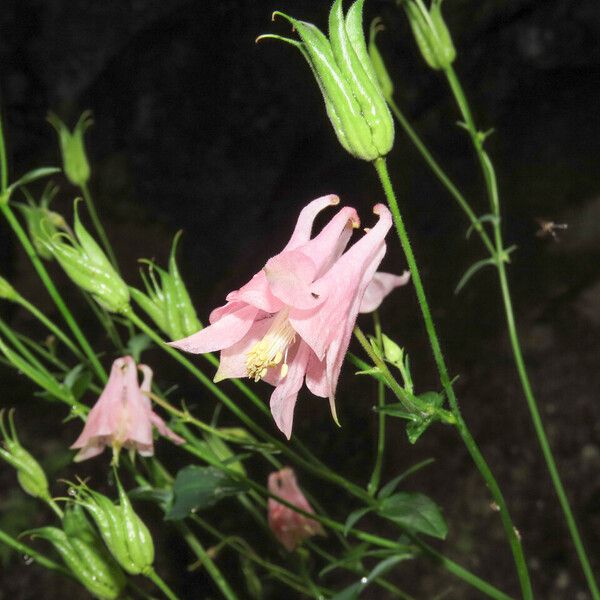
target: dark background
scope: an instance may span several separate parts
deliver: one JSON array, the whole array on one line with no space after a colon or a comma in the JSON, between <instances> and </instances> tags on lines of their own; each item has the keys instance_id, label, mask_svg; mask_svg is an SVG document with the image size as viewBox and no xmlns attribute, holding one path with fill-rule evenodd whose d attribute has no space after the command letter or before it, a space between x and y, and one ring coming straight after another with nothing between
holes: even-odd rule
<instances>
[{"instance_id":1,"label":"dark background","mask_svg":"<svg viewBox=\"0 0 600 600\"><path fill-rule=\"evenodd\" d=\"M281 248L301 206L323 193L335 192L356 208L368 225L371 205L384 199L372 169L342 152L326 118L319 92L299 53L274 41L254 45L255 36L267 31L289 32L282 22L270 23L271 10L278 9L325 27L329 2L123 0L5 0L0 9L1 100L13 178L36 166L58 163L55 135L44 117L51 108L72 126L85 108L93 109L95 124L86 137L93 168L92 192L128 280L137 283L137 257L166 259L173 232L185 228L179 260L201 319ZM595 0L447 0L444 10L458 50L456 65L481 129L497 128L487 146L498 169L507 245L518 244L509 272L528 365L547 430L592 561L600 569L600 410L597 390L600 384L600 202L598 93L600 89L600 10ZM399 130L389 165L452 372L460 375L457 388L465 416L499 480L521 534L538 598L584 600L589 597L536 443L508 347L494 271L481 272L458 297L452 289L469 265L485 255L477 240L465 241L466 221ZM454 431L436 425L412 448L398 423L391 424L386 478L431 455L437 462L410 480L407 488L428 493L443 507L451 529L443 551L512 594L519 594L510 554L488 494ZM424 67L403 15L391 2L368 1L368 18L380 13L388 26L379 43L396 84L397 101L481 215L486 210L481 178L443 79ZM322 459L361 484L368 479L374 447L373 385L357 383L346 365L338 398L343 428L338 431L330 420L325 402L301 394L294 429ZM61 425L62 414L31 398L31 385L3 369L0 404L19 406L19 430L38 455L59 456L76 434L76 424ZM383 309L384 329L410 351L418 391L439 386L411 287L398 291ZM17 557L0 569L0 598L86 596L83 592ZM476 593L426 561L398 566L391 578L421 600L446 590L448 598L478 598ZM193 558L168 535L157 539L159 567L185 599L219 596L200 572L177 584L175 573ZM25 295L54 313L7 227L0 223L1 272ZM33 507L35 524L42 524L48 515L9 492L16 481L6 465L0 469L0 519L14 523L25 505ZM341 521L355 506L319 482L303 479ZM536 216L570 224L559 243L536 237ZM95 343L106 343L75 293L70 297ZM384 268L400 271L405 265L392 234ZM15 327L37 331L27 316L5 305L3 313ZM183 380L181 386L205 411L213 409L214 401ZM66 181L55 208L68 215L75 191ZM227 530L240 534L240 524L226 515L232 504L212 516ZM107 457L76 471L102 478ZM237 564L230 555L219 563L236 580ZM163 377L180 378L180 371L147 356L167 371ZM340 577L327 582L339 586L353 580ZM263 550L276 557L273 541Z\"/></svg>"}]
</instances>

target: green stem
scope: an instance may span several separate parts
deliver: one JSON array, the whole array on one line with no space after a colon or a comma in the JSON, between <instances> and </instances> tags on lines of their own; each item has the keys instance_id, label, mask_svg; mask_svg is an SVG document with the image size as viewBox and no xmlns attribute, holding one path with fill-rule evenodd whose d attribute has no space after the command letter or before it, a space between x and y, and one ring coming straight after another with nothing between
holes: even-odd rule
<instances>
[{"instance_id":1,"label":"green stem","mask_svg":"<svg viewBox=\"0 0 600 600\"><path fill-rule=\"evenodd\" d=\"M115 270L120 274L120 273L117 261L111 245L109 241L105 230L98 216L93 199L86 182L81 185L81 190L93 224L103 246Z\"/></svg>"},{"instance_id":2,"label":"green stem","mask_svg":"<svg viewBox=\"0 0 600 600\"><path fill-rule=\"evenodd\" d=\"M170 600L179 600L178 596L176 595L164 581L156 572L151 566L144 574L147 577L162 591L166 598Z\"/></svg>"},{"instance_id":3,"label":"green stem","mask_svg":"<svg viewBox=\"0 0 600 600\"><path fill-rule=\"evenodd\" d=\"M385 434L386 414L381 410L385 405L385 384L379 380L377 383L377 395L379 412L378 413L378 430L376 456L374 467L367 488L368 493L372 496L375 494L379 487L381 476L385 446ZM379 348L382 348L382 334L381 325L378 312L376 310L373 314L374 327L375 335Z\"/></svg>"},{"instance_id":4,"label":"green stem","mask_svg":"<svg viewBox=\"0 0 600 600\"><path fill-rule=\"evenodd\" d=\"M0 208L20 242L52 299L70 328L81 347L101 380L106 381L107 377L105 371L71 313L68 309L41 261L29 239L8 203L7 193L8 181L8 164L1 118L0 121Z\"/></svg>"},{"instance_id":5,"label":"green stem","mask_svg":"<svg viewBox=\"0 0 600 600\"><path fill-rule=\"evenodd\" d=\"M53 322L49 319L31 303L20 295L16 301L19 304L29 312L37 319L51 332L67 346L72 353L80 359L84 358L83 354L65 333Z\"/></svg>"},{"instance_id":6,"label":"green stem","mask_svg":"<svg viewBox=\"0 0 600 600\"><path fill-rule=\"evenodd\" d=\"M24 358L28 360L31 365L48 377L52 378L52 375L47 370L44 365L37 360L37 359L20 340L9 326L0 318L0 331L13 345L21 354Z\"/></svg>"},{"instance_id":7,"label":"green stem","mask_svg":"<svg viewBox=\"0 0 600 600\"><path fill-rule=\"evenodd\" d=\"M500 600L513 600L512 598L499 590L487 582L475 576L470 572L440 553L430 546L413 536L413 541L419 546L425 555L437 562L446 569L472 586L491 597Z\"/></svg>"},{"instance_id":8,"label":"green stem","mask_svg":"<svg viewBox=\"0 0 600 600\"><path fill-rule=\"evenodd\" d=\"M58 506L54 499L49 497L44 499L45 501L48 505L58 517L62 520L64 515L64 514L63 510Z\"/></svg>"},{"instance_id":9,"label":"green stem","mask_svg":"<svg viewBox=\"0 0 600 600\"><path fill-rule=\"evenodd\" d=\"M470 432L462 416L448 373L417 265L412 249L402 218L389 176L385 159L379 158L373 163L379 177L391 210L397 233L408 263L413 283L442 385L446 393L452 413L456 419L456 427L471 457L484 479L499 509L504 531L511 548L524 600L530 600L534 597L528 571L519 537L514 526L501 490Z\"/></svg>"},{"instance_id":10,"label":"green stem","mask_svg":"<svg viewBox=\"0 0 600 600\"><path fill-rule=\"evenodd\" d=\"M447 175L429 151L409 122L403 114L391 96L386 99L392 111L406 134L420 153L431 169L466 214L471 222L471 224L480 236L482 241L492 256L495 252L493 244L475 213L466 199L456 186Z\"/></svg>"},{"instance_id":11,"label":"green stem","mask_svg":"<svg viewBox=\"0 0 600 600\"><path fill-rule=\"evenodd\" d=\"M0 542L11 548L23 556L29 556L37 563L50 570L55 571L63 575L72 579L74 578L70 571L69 571L57 563L41 554L29 546L15 539L11 536L0 529Z\"/></svg>"},{"instance_id":12,"label":"green stem","mask_svg":"<svg viewBox=\"0 0 600 600\"><path fill-rule=\"evenodd\" d=\"M238 596L234 592L215 563L206 551L201 543L197 538L184 523L178 523L177 527L185 540L201 562L210 576L221 592L224 598L228 600L237 600Z\"/></svg>"},{"instance_id":13,"label":"green stem","mask_svg":"<svg viewBox=\"0 0 600 600\"><path fill-rule=\"evenodd\" d=\"M515 364L537 437L540 446L572 540L593 599L600 600L600 591L584 546L565 490L548 440L534 394L529 379L520 344L504 260L504 246L502 237L498 191L493 166L482 146L469 105L459 80L453 69L449 67L445 74L466 124L484 176L489 202L498 218L494 224L494 234L496 263L507 325Z\"/></svg>"},{"instance_id":14,"label":"green stem","mask_svg":"<svg viewBox=\"0 0 600 600\"><path fill-rule=\"evenodd\" d=\"M97 357L59 293L32 245L25 231L24 231L9 205L0 203L0 209L9 223L20 242L52 299L65 320L96 373L102 381L106 381L107 377L106 372L99 361Z\"/></svg>"}]
</instances>

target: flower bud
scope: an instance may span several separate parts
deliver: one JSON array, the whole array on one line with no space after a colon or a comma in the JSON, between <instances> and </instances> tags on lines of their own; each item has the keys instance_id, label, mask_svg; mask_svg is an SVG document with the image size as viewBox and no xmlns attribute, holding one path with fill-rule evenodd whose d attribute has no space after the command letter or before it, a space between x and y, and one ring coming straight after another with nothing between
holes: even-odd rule
<instances>
[{"instance_id":1,"label":"flower bud","mask_svg":"<svg viewBox=\"0 0 600 600\"><path fill-rule=\"evenodd\" d=\"M85 149L83 139L83 135L93 122L91 111L86 111L81 115L72 133L67 127L54 113L49 113L47 119L57 132L63 161L63 166L64 172L68 180L73 184L80 187L86 184L90 176L90 168Z\"/></svg>"},{"instance_id":2,"label":"flower bud","mask_svg":"<svg viewBox=\"0 0 600 600\"><path fill-rule=\"evenodd\" d=\"M349 9L345 18L342 11L342 0L335 0L329 15L329 39L313 24L296 20L280 12L273 13L286 19L298 33L301 42L273 35L262 35L258 39L270 38L282 40L299 48L309 64L323 95L328 115L342 146L355 157L370 161L387 154L392 148L394 136L394 124L368 53L363 31L362 14L364 0L357 0Z\"/></svg>"},{"instance_id":3,"label":"flower bud","mask_svg":"<svg viewBox=\"0 0 600 600\"><path fill-rule=\"evenodd\" d=\"M49 209L49 205L58 190L56 186L49 184L44 191L39 204L34 201L30 194L26 193L28 204L19 203L17 205L25 219L30 238L39 256L50 261L53 257L52 253L48 248L48 243L54 235L60 231L69 231L69 228L64 219L60 214Z\"/></svg>"},{"instance_id":4,"label":"flower bud","mask_svg":"<svg viewBox=\"0 0 600 600\"><path fill-rule=\"evenodd\" d=\"M129 291L125 283L117 273L103 251L82 224L79 218L76 201L75 207L74 230L74 236L63 233L55 234L47 244L48 248L74 283L90 293L98 303L111 312L125 312L129 305Z\"/></svg>"},{"instance_id":5,"label":"flower bud","mask_svg":"<svg viewBox=\"0 0 600 600\"><path fill-rule=\"evenodd\" d=\"M131 296L165 334L172 339L180 339L189 335L202 328L184 282L180 274L176 261L176 247L182 232L178 232L174 238L169 263L169 270L165 271L148 260L148 277L142 271L142 276L146 289L147 295L134 288L130 288ZM160 276L160 284L156 278L155 272Z\"/></svg>"},{"instance_id":6,"label":"flower bud","mask_svg":"<svg viewBox=\"0 0 600 600\"><path fill-rule=\"evenodd\" d=\"M456 54L450 33L443 19L441 8L442 0L432 0L429 12L422 0L403 0L403 4L411 26L415 39L423 57L430 67L437 70L447 69L453 62Z\"/></svg>"},{"instance_id":7,"label":"flower bud","mask_svg":"<svg viewBox=\"0 0 600 600\"><path fill-rule=\"evenodd\" d=\"M77 579L93 596L102 600L113 600L119 597L125 586L126 581L123 573L110 557L103 550L98 544L99 540L95 539L94 542L83 540L80 536L69 534L62 530L54 527L44 527L27 532L34 536L50 541L63 560L65 564Z\"/></svg>"},{"instance_id":8,"label":"flower bud","mask_svg":"<svg viewBox=\"0 0 600 600\"><path fill-rule=\"evenodd\" d=\"M7 280L0 276L0 298L5 299L11 301L15 301L19 299L19 294Z\"/></svg>"},{"instance_id":9,"label":"flower bud","mask_svg":"<svg viewBox=\"0 0 600 600\"><path fill-rule=\"evenodd\" d=\"M44 499L50 499L48 483L45 473L34 457L22 447L19 441L14 423L14 409L8 412L8 422L9 430L7 430L4 420L4 409L0 411L0 429L3 439L0 449L0 457L14 467L17 472L17 477L20 485L27 494Z\"/></svg>"},{"instance_id":10,"label":"flower bud","mask_svg":"<svg viewBox=\"0 0 600 600\"><path fill-rule=\"evenodd\" d=\"M154 560L154 545L149 531L144 523L134 511L132 505L117 478L120 505L116 505L107 497L90 489L82 483L79 489L79 501L92 517L107 547L115 559L125 571L133 575L149 572Z\"/></svg>"}]
</instances>

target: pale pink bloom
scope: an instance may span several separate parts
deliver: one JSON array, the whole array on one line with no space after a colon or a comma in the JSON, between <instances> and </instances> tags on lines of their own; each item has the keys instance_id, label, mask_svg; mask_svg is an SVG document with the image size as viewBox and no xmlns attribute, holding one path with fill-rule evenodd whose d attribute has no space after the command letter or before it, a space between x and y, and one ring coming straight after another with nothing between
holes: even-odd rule
<instances>
[{"instance_id":1,"label":"pale pink bloom","mask_svg":"<svg viewBox=\"0 0 600 600\"><path fill-rule=\"evenodd\" d=\"M315 535L325 535L321 524L317 521L302 515L272 498L268 499L268 517L269 527L280 542L290 553L306 539ZM268 489L271 494L278 496L307 513L314 514L314 511L298 486L294 472L291 468L287 467L279 471L271 473L268 479Z\"/></svg>"},{"instance_id":2,"label":"pale pink bloom","mask_svg":"<svg viewBox=\"0 0 600 600\"><path fill-rule=\"evenodd\" d=\"M378 204L372 209L379 218L378 223L344 253L352 232L360 223L356 210L350 207L342 207L317 236L311 239L313 221L322 209L339 203L338 196L330 195L315 199L302 210L291 238L282 252L267 261L266 266L241 288L228 294L225 305L212 311L209 318L210 326L184 339L172 342L173 346L194 353L203 353L221 350L220 365L214 380L247 376L257 381L261 378L276 387L270 399L271 412L277 425L287 437L291 436L295 403L304 381L312 394L329 399L333 417L337 424L335 406L335 392L340 371L347 350L358 313L374 310L392 289L407 282L408 275L399 276L383 273L375 273L386 251L384 238L392 223L391 214L385 206Z\"/></svg>"},{"instance_id":3,"label":"pale pink bloom","mask_svg":"<svg viewBox=\"0 0 600 600\"><path fill-rule=\"evenodd\" d=\"M150 456L154 454L152 426L156 427L160 434L167 437L177 444L182 444L185 440L170 430L159 416L152 411L151 402L147 394L151 389L152 371L147 365L138 365L144 376L142 386L139 385L136 364L131 355L114 360L108 381L98 400L89 413L83 431L71 447L80 450L73 460L77 462L99 455L106 446L111 446L116 457L121 448L135 449L143 456Z\"/></svg>"}]
</instances>

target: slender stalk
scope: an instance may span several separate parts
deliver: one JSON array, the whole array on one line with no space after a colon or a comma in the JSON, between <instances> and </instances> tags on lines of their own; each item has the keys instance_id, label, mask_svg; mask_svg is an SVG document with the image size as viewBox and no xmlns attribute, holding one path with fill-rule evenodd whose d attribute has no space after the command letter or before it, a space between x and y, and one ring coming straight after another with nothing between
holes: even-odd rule
<instances>
[{"instance_id":1,"label":"slender stalk","mask_svg":"<svg viewBox=\"0 0 600 600\"><path fill-rule=\"evenodd\" d=\"M39 362L37 358L32 354L16 335L10 327L0 318L0 331L13 345L21 354L24 358L28 360L31 365L43 373L48 377L52 378L52 375L47 370L43 364Z\"/></svg>"},{"instance_id":2,"label":"slender stalk","mask_svg":"<svg viewBox=\"0 0 600 600\"><path fill-rule=\"evenodd\" d=\"M524 599L530 600L534 597L528 571L519 537L514 526L501 490L470 432L462 416L448 373L417 265L412 249L402 218L389 176L386 163L384 158L379 158L373 163L380 179L393 216L395 227L409 266L413 283L442 385L446 393L452 413L456 419L456 427L471 457L484 479L500 511L500 515L507 539L510 545Z\"/></svg>"},{"instance_id":3,"label":"slender stalk","mask_svg":"<svg viewBox=\"0 0 600 600\"><path fill-rule=\"evenodd\" d=\"M83 354L65 333L61 329L30 302L21 296L18 296L17 303L19 304L29 312L37 319L51 332L67 346L72 353L80 359L84 358Z\"/></svg>"},{"instance_id":4,"label":"slender stalk","mask_svg":"<svg viewBox=\"0 0 600 600\"><path fill-rule=\"evenodd\" d=\"M204 548L200 541L192 533L185 523L180 522L176 525L185 540L201 562L224 597L228 600L237 600L238 597L231 588L218 567Z\"/></svg>"},{"instance_id":5,"label":"slender stalk","mask_svg":"<svg viewBox=\"0 0 600 600\"><path fill-rule=\"evenodd\" d=\"M42 566L50 570L55 571L63 575L72 579L74 578L70 571L69 571L57 563L41 554L29 546L14 538L2 530L0 528L0 542L6 545L22 555L30 557L36 562Z\"/></svg>"},{"instance_id":6,"label":"slender stalk","mask_svg":"<svg viewBox=\"0 0 600 600\"><path fill-rule=\"evenodd\" d=\"M482 241L492 256L495 252L493 244L478 218L472 209L469 203L432 155L419 136L401 111L391 96L386 99L394 115L407 135L439 180L446 188L469 218L473 227L480 236Z\"/></svg>"},{"instance_id":7,"label":"slender stalk","mask_svg":"<svg viewBox=\"0 0 600 600\"><path fill-rule=\"evenodd\" d=\"M385 447L385 436L386 414L381 410L385 405L385 384L381 381L377 381L377 396L379 412L378 413L378 430L376 456L375 463L373 469L367 488L368 493L373 496L379 488L381 477ZM376 310L373 314L374 327L375 335L379 348L382 348L382 334L381 325L378 312Z\"/></svg>"},{"instance_id":8,"label":"slender stalk","mask_svg":"<svg viewBox=\"0 0 600 600\"><path fill-rule=\"evenodd\" d=\"M87 183L83 183L81 186L81 190L94 227L107 254L115 270L120 274L118 264L113 250L101 221L98 216L93 199L89 190Z\"/></svg>"},{"instance_id":9,"label":"slender stalk","mask_svg":"<svg viewBox=\"0 0 600 600\"><path fill-rule=\"evenodd\" d=\"M449 84L466 124L482 170L491 207L498 218L493 225L495 246L496 263L507 325L515 364L539 444L541 449L570 534L590 591L594 600L600 600L600 592L564 487L547 437L528 375L520 344L505 265L503 258L504 248L501 229L499 196L493 167L483 147L467 100L459 80L453 69L449 67L446 73Z\"/></svg>"},{"instance_id":10,"label":"slender stalk","mask_svg":"<svg viewBox=\"0 0 600 600\"><path fill-rule=\"evenodd\" d=\"M413 541L419 546L425 555L437 562L446 569L451 572L482 592L492 597L502 600L513 600L507 595L488 583L477 578L473 579L474 575L438 552L432 547L415 537L412 537Z\"/></svg>"},{"instance_id":11,"label":"slender stalk","mask_svg":"<svg viewBox=\"0 0 600 600\"><path fill-rule=\"evenodd\" d=\"M58 518L62 520L64 515L63 511L58 505L53 498L48 498L44 499L48 505L58 517Z\"/></svg>"},{"instance_id":12,"label":"slender stalk","mask_svg":"<svg viewBox=\"0 0 600 600\"><path fill-rule=\"evenodd\" d=\"M0 203L0 209L9 223L20 242L52 299L69 327L96 373L102 381L106 381L107 377L106 372L99 361L93 350L65 303L34 249L26 234L9 205Z\"/></svg>"},{"instance_id":13,"label":"slender stalk","mask_svg":"<svg viewBox=\"0 0 600 600\"><path fill-rule=\"evenodd\" d=\"M0 209L19 240L29 258L52 299L62 315L91 364L101 380L106 381L107 377L105 371L71 313L67 307L41 261L22 226L14 214L6 196L8 184L8 164L1 118L0 120Z\"/></svg>"},{"instance_id":14,"label":"slender stalk","mask_svg":"<svg viewBox=\"0 0 600 600\"><path fill-rule=\"evenodd\" d=\"M151 566L144 574L147 577L160 589L168 600L179 600L178 596L176 595L164 581L156 572Z\"/></svg>"}]
</instances>

